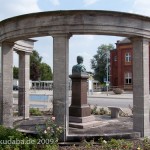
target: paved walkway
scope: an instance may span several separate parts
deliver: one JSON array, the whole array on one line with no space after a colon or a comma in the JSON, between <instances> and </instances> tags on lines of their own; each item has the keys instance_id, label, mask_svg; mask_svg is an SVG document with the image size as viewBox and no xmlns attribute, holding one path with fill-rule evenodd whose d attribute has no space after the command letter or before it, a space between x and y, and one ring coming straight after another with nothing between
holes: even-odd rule
<instances>
[{"instance_id":1,"label":"paved walkway","mask_svg":"<svg viewBox=\"0 0 150 150\"><path fill-rule=\"evenodd\" d=\"M111 91L107 92L109 93L105 92L94 92L91 94L92 93L88 93L88 97L94 97L92 98L96 97L100 97L104 98L102 97L107 98L124 98L129 99L127 98L132 99L133 97L133 92L131 91L124 91L123 94L115 94ZM53 91L45 90L30 90L30 94L38 94L51 95L51 96L53 95ZM16 95L18 95L18 91L14 91L13 94L14 92L14 96L15 98L19 97ZM69 92L69 96L71 96L71 92Z\"/></svg>"},{"instance_id":2,"label":"paved walkway","mask_svg":"<svg viewBox=\"0 0 150 150\"><path fill-rule=\"evenodd\" d=\"M124 99L133 99L133 93L130 91L125 92L121 94L115 94L111 91L107 92L109 93L105 92L93 92L93 94L88 94L88 97L93 98L99 98L97 97L106 98L112 98L117 99L115 98Z\"/></svg>"}]
</instances>

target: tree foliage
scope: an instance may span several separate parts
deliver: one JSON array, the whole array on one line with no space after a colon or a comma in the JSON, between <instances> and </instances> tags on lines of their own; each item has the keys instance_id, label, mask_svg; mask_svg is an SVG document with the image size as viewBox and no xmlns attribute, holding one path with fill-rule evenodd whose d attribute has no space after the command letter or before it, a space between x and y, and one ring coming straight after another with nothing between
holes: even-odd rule
<instances>
[{"instance_id":1,"label":"tree foliage","mask_svg":"<svg viewBox=\"0 0 150 150\"><path fill-rule=\"evenodd\" d=\"M41 80L41 81L52 80L52 72L51 67L47 64L43 62L42 63L42 58L37 51L34 50L30 57L30 79L34 81Z\"/></svg>"},{"instance_id":2,"label":"tree foliage","mask_svg":"<svg viewBox=\"0 0 150 150\"><path fill-rule=\"evenodd\" d=\"M34 50L32 54L30 56L30 79L34 81L42 80L40 81L52 80L52 72L51 67L47 64L43 62L42 63L42 58L36 50ZM19 68L14 66L13 69L13 78L18 79L19 77Z\"/></svg>"},{"instance_id":3,"label":"tree foliage","mask_svg":"<svg viewBox=\"0 0 150 150\"><path fill-rule=\"evenodd\" d=\"M106 71L107 65L108 65L109 68L110 61L110 50L114 49L114 46L112 44L108 44L108 45L103 44L99 46L97 52L97 54L93 56L93 59L91 59L91 67L94 71L94 79L97 80L102 83L104 82L104 78L108 77L107 76L107 69ZM108 58L108 63L107 62L107 56ZM109 73L110 67L108 70Z\"/></svg>"},{"instance_id":4,"label":"tree foliage","mask_svg":"<svg viewBox=\"0 0 150 150\"><path fill-rule=\"evenodd\" d=\"M19 74L19 70L17 66L16 68L14 65L13 70L13 77L14 79L18 79L19 77L18 78Z\"/></svg>"},{"instance_id":5,"label":"tree foliage","mask_svg":"<svg viewBox=\"0 0 150 150\"><path fill-rule=\"evenodd\" d=\"M40 70L40 76L42 81L48 80L52 80L52 73L51 68L48 64L44 63L41 63Z\"/></svg>"},{"instance_id":6,"label":"tree foliage","mask_svg":"<svg viewBox=\"0 0 150 150\"><path fill-rule=\"evenodd\" d=\"M34 81L40 80L40 66L42 59L42 58L37 51L33 50L33 52L30 56L30 79Z\"/></svg>"}]
</instances>

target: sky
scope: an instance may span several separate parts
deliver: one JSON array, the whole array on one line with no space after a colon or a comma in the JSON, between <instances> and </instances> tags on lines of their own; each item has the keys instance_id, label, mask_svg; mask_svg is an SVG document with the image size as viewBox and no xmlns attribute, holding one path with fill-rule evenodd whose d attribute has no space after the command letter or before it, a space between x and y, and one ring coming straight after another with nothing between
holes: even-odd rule
<instances>
[{"instance_id":1,"label":"sky","mask_svg":"<svg viewBox=\"0 0 150 150\"><path fill-rule=\"evenodd\" d=\"M0 20L2 20L15 16L36 12L52 11L59 10L105 10L116 11L133 13L142 15L146 16L150 16L150 0L0 0ZM96 53L98 48L101 44L108 44L110 43L115 45L115 44L117 40L121 40L123 37L110 36L106 36L98 35L100 36L88 35L74 35L70 38L69 43L69 73L71 73L71 70L72 66L76 64L76 58L79 54L80 55L84 57L84 61L83 63L85 66L87 71L92 71L90 61ZM34 39L38 40L35 44L34 49L38 51L41 57L42 55L43 58L43 62L44 62L50 65L53 70L53 38L51 37L39 37L41 38L36 38ZM14 51L14 65L18 67L18 56Z\"/></svg>"}]
</instances>

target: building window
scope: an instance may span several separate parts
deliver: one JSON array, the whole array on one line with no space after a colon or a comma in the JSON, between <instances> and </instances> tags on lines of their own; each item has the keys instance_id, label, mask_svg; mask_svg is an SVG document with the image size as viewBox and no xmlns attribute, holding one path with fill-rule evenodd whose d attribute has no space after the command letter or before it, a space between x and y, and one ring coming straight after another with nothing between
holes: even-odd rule
<instances>
[{"instance_id":1,"label":"building window","mask_svg":"<svg viewBox=\"0 0 150 150\"><path fill-rule=\"evenodd\" d=\"M114 56L114 61L117 61L117 56Z\"/></svg>"},{"instance_id":2,"label":"building window","mask_svg":"<svg viewBox=\"0 0 150 150\"><path fill-rule=\"evenodd\" d=\"M130 53L126 53L125 56L125 62L131 62L131 54Z\"/></svg>"},{"instance_id":3,"label":"building window","mask_svg":"<svg viewBox=\"0 0 150 150\"><path fill-rule=\"evenodd\" d=\"M125 72L125 84L132 84L132 73L131 72L127 72L126 74Z\"/></svg>"}]
</instances>

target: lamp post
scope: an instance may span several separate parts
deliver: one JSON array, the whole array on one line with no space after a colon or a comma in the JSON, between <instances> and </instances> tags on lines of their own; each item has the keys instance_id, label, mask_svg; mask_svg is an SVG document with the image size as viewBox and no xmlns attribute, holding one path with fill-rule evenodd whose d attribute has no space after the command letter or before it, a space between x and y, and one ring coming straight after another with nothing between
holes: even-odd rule
<instances>
[{"instance_id":1,"label":"lamp post","mask_svg":"<svg viewBox=\"0 0 150 150\"><path fill-rule=\"evenodd\" d=\"M108 95L108 88L109 84L108 81L109 83L108 78L108 50L106 53L107 62L106 64L106 68L107 76L106 81L107 93L107 97Z\"/></svg>"},{"instance_id":2,"label":"lamp post","mask_svg":"<svg viewBox=\"0 0 150 150\"><path fill-rule=\"evenodd\" d=\"M106 72L106 80L103 82L106 82L107 94L108 97L108 93L109 79L109 72L108 63L109 65L108 58L108 49L107 52L105 48L105 50L106 52L101 55L101 59L103 55L104 56L106 53L106 68L105 66Z\"/></svg>"}]
</instances>

